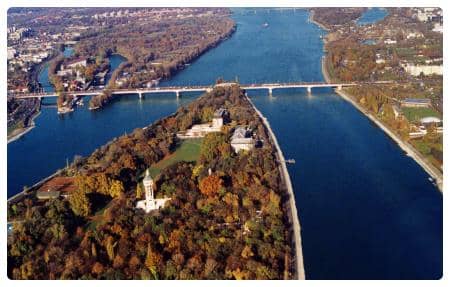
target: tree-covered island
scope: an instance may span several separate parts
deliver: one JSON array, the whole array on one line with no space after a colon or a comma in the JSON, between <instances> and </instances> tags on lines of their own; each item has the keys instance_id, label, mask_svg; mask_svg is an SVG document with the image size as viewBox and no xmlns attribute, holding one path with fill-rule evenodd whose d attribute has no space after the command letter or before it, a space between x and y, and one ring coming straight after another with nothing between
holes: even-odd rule
<instances>
[{"instance_id":1,"label":"tree-covered island","mask_svg":"<svg viewBox=\"0 0 450 287\"><path fill-rule=\"evenodd\" d=\"M275 148L267 130L238 84L222 83L188 105L180 108L173 114L148 126L114 139L85 158L78 157L57 175L8 203L8 220L13 228L8 239L8 277L15 279L287 279L295 277L295 260L286 185L281 179ZM147 189L142 183L145 174L152 179L152 190L156 199L168 199L161 208L147 212L137 207L137 202L145 198Z\"/></svg>"}]
</instances>

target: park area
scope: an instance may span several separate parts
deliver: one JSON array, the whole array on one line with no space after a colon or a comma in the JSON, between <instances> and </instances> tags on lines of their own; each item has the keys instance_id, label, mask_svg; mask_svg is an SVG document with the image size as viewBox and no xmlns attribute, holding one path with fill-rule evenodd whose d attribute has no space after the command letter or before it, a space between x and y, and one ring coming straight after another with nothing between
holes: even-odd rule
<instances>
[{"instance_id":1,"label":"park area","mask_svg":"<svg viewBox=\"0 0 450 287\"><path fill-rule=\"evenodd\" d=\"M441 118L440 114L436 111L430 108L426 107L403 107L402 109L403 115L407 118L409 122L415 122L425 117L436 117Z\"/></svg>"},{"instance_id":2,"label":"park area","mask_svg":"<svg viewBox=\"0 0 450 287\"><path fill-rule=\"evenodd\" d=\"M157 176L161 171L163 169L178 162L184 161L189 162L194 162L198 159L200 152L200 148L203 138L197 138L195 139L189 139L183 140L177 148L175 152L167 156L155 164L152 165L149 169L150 174L153 178Z\"/></svg>"}]
</instances>

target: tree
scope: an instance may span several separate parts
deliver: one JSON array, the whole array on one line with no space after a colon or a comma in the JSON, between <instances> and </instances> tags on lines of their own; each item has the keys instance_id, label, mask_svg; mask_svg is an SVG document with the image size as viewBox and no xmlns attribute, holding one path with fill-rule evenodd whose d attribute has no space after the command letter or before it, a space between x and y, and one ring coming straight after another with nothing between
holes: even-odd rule
<instances>
[{"instance_id":1,"label":"tree","mask_svg":"<svg viewBox=\"0 0 450 287\"><path fill-rule=\"evenodd\" d=\"M145 265L147 268L151 273L154 279L158 279L158 275L160 271L160 268L162 264L162 256L156 251L152 249L150 244L149 244L147 249L147 253L145 263Z\"/></svg>"},{"instance_id":2,"label":"tree","mask_svg":"<svg viewBox=\"0 0 450 287\"><path fill-rule=\"evenodd\" d=\"M220 189L223 185L223 181L219 176L215 175L210 175L201 180L199 184L200 192L205 195L209 197L214 196L218 193Z\"/></svg>"},{"instance_id":3,"label":"tree","mask_svg":"<svg viewBox=\"0 0 450 287\"><path fill-rule=\"evenodd\" d=\"M114 249L117 243L115 241L114 243L114 238L110 235L109 234L105 240L105 246L109 260L112 261L113 261L115 257L115 253Z\"/></svg>"},{"instance_id":4,"label":"tree","mask_svg":"<svg viewBox=\"0 0 450 287\"><path fill-rule=\"evenodd\" d=\"M85 217L89 215L91 212L91 204L85 192L81 190L77 189L76 191L72 192L71 196L69 198L69 202L72 210L76 215Z\"/></svg>"},{"instance_id":5,"label":"tree","mask_svg":"<svg viewBox=\"0 0 450 287\"><path fill-rule=\"evenodd\" d=\"M136 187L136 198L138 199L142 199L143 197L143 190L140 183L138 183Z\"/></svg>"},{"instance_id":6,"label":"tree","mask_svg":"<svg viewBox=\"0 0 450 287\"><path fill-rule=\"evenodd\" d=\"M224 134L220 133L210 133L205 136L201 145L200 154L200 160L203 162L210 162L221 154L221 149L225 150L222 145L226 143L226 138Z\"/></svg>"},{"instance_id":7,"label":"tree","mask_svg":"<svg viewBox=\"0 0 450 287\"><path fill-rule=\"evenodd\" d=\"M112 180L110 188L110 196L114 198L119 196L124 193L124 188L122 182L118 180Z\"/></svg>"}]
</instances>

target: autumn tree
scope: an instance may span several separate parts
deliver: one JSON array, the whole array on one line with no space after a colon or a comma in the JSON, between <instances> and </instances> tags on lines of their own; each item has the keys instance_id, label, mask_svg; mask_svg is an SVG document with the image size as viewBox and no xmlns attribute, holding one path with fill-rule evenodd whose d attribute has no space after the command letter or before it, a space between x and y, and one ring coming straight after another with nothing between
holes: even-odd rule
<instances>
[{"instance_id":1,"label":"autumn tree","mask_svg":"<svg viewBox=\"0 0 450 287\"><path fill-rule=\"evenodd\" d=\"M200 181L199 186L200 192L208 197L215 196L223 186L223 181L219 176L215 175L209 175Z\"/></svg>"},{"instance_id":2,"label":"autumn tree","mask_svg":"<svg viewBox=\"0 0 450 287\"><path fill-rule=\"evenodd\" d=\"M71 193L70 198L69 196L69 201L71 208L74 213L74 214L85 217L89 215L91 212L91 204L89 200L89 199L84 191L78 189Z\"/></svg>"}]
</instances>

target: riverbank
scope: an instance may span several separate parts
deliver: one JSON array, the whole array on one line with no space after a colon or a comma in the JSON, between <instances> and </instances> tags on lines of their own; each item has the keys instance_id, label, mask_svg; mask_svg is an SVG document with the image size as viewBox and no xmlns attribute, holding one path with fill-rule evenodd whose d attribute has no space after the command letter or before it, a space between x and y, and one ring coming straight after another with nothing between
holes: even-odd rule
<instances>
[{"instance_id":1,"label":"riverbank","mask_svg":"<svg viewBox=\"0 0 450 287\"><path fill-rule=\"evenodd\" d=\"M15 129L7 136L7 144L13 142L21 137L30 131L36 126L34 121L40 114L40 105L36 112L32 114L28 125L24 127ZM39 76L41 73L52 60L59 56L63 54L63 52L56 50L45 59L45 61L39 64L33 69L31 77L33 81L37 82L41 84L39 80Z\"/></svg>"},{"instance_id":2,"label":"riverbank","mask_svg":"<svg viewBox=\"0 0 450 287\"><path fill-rule=\"evenodd\" d=\"M176 75L185 69L185 68L193 63L206 53L215 48L228 39L236 32L236 24L234 24L227 32L215 41L210 43L201 50L198 51L198 53L190 58L186 58L179 60L174 69L170 71L170 74L166 77L161 80L165 81L169 81ZM93 96L89 102L89 110L97 110L102 108L106 105L113 101L113 99L116 97L107 91L105 91L109 85L109 82L103 93L99 95ZM133 56L126 53L115 53L121 56L128 60ZM140 83L138 87L127 87L131 89L137 88L142 84ZM160 79L154 78L149 79L152 80L158 80ZM132 65L134 63L128 62ZM114 77L111 77L110 81Z\"/></svg>"},{"instance_id":3,"label":"riverbank","mask_svg":"<svg viewBox=\"0 0 450 287\"><path fill-rule=\"evenodd\" d=\"M440 192L443 192L443 174L430 164L427 159L422 156L412 145L402 139L394 132L380 120L371 114L367 111L357 102L352 98L352 96L345 91L336 89L335 92L339 95L344 99L349 102L374 123L386 134L393 140L394 140L401 149L406 152L406 154L415 160L434 180ZM326 56L323 56L321 65L322 67L322 73L324 78L326 82L330 83L330 76L327 67L326 63L327 59Z\"/></svg>"},{"instance_id":4,"label":"riverbank","mask_svg":"<svg viewBox=\"0 0 450 287\"><path fill-rule=\"evenodd\" d=\"M315 24L324 30L328 32L331 30L323 24L314 19L315 12L313 11L315 10L308 10L310 11L309 20L310 22Z\"/></svg>"},{"instance_id":5,"label":"riverbank","mask_svg":"<svg viewBox=\"0 0 450 287\"><path fill-rule=\"evenodd\" d=\"M282 181L287 189L287 193L289 197L289 204L287 207L289 211L289 216L292 226L293 230L293 237L295 252L295 274L294 279L305 280L305 274L303 256L301 238L301 229L298 215L295 200L295 196L293 190L292 184L290 178L286 165L285 159L277 140L266 117L259 111L253 103L248 96L245 96L255 111L262 121L266 128L269 134L271 140L277 150L277 159L279 163L280 173L282 176Z\"/></svg>"},{"instance_id":6,"label":"riverbank","mask_svg":"<svg viewBox=\"0 0 450 287\"><path fill-rule=\"evenodd\" d=\"M354 106L362 113L366 116L388 135L391 139L395 141L402 150L406 152L406 154L415 160L434 180L440 192L443 192L443 175L424 158L412 145L407 142L403 140L388 127L380 120L368 112L355 101L346 91L342 90L336 90L336 93L344 99L349 102Z\"/></svg>"},{"instance_id":7,"label":"riverbank","mask_svg":"<svg viewBox=\"0 0 450 287\"><path fill-rule=\"evenodd\" d=\"M41 113L40 110L32 116L30 120L30 124L26 127L18 129L15 129L7 138L7 144L8 144L18 139L30 131L35 127L35 123L34 121L40 114Z\"/></svg>"}]
</instances>

